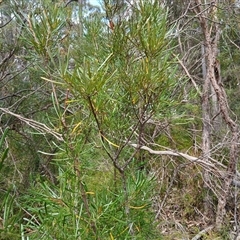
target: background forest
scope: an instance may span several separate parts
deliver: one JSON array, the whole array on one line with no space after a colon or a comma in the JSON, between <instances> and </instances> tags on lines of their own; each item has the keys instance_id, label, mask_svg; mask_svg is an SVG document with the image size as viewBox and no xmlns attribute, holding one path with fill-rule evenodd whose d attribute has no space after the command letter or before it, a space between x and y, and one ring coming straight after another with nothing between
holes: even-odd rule
<instances>
[{"instance_id":1,"label":"background forest","mask_svg":"<svg viewBox=\"0 0 240 240\"><path fill-rule=\"evenodd\" d=\"M0 191L0 239L45 240L104 239L239 239L240 233L240 167L238 163L240 100L240 5L239 1L223 0L170 0L103 0L97 7L84 0L72 1L54 0L1 0L0 5Z\"/></svg>"}]
</instances>

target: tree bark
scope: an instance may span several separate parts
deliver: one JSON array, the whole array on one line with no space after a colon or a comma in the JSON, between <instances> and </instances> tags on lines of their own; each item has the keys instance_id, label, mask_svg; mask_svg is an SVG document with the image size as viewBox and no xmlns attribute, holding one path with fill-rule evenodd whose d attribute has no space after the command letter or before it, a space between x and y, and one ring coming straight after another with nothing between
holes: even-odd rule
<instances>
[{"instance_id":1,"label":"tree bark","mask_svg":"<svg viewBox=\"0 0 240 240\"><path fill-rule=\"evenodd\" d=\"M235 121L231 117L226 94L222 84L220 80L220 73L216 71L217 60L218 52L218 47L220 35L220 28L218 23L217 14L217 7L219 2L217 0L213 1L207 4L203 4L200 0L195 0L194 10L199 21L204 38L203 43L205 47L205 55L207 68L205 81L209 81L215 92L220 112L224 121L229 128L231 132L231 144L228 163L226 176L223 183L221 193L218 197L218 203L216 217L216 228L221 229L224 223L225 209L227 198L230 192L231 183L233 182L236 171L236 165L238 157L237 154L238 130L238 126ZM208 7L207 11L202 6Z\"/></svg>"},{"instance_id":2,"label":"tree bark","mask_svg":"<svg viewBox=\"0 0 240 240\"><path fill-rule=\"evenodd\" d=\"M207 68L205 56L206 51L204 45L202 45L202 71L204 83L203 85L202 96L202 119L203 123L202 132L202 154L203 160L207 162L209 160L210 156L211 136L210 138L211 129L210 108L209 97L210 99L210 80L207 74ZM203 172L203 178L204 184L203 186L205 194L204 197L204 215L209 219L207 220L212 219L213 215L213 211L211 201L212 203L212 200L209 187L210 177L210 173L204 169Z\"/></svg>"}]
</instances>

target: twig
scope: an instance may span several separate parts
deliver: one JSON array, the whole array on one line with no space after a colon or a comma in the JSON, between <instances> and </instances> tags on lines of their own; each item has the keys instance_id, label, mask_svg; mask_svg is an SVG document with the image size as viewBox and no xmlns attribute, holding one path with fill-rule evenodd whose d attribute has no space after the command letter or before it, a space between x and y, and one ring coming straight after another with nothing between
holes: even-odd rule
<instances>
[{"instance_id":1,"label":"twig","mask_svg":"<svg viewBox=\"0 0 240 240\"><path fill-rule=\"evenodd\" d=\"M11 19L2 25L0 27L1 28L5 27L7 25L12 21L14 17L11 18Z\"/></svg>"},{"instance_id":2,"label":"twig","mask_svg":"<svg viewBox=\"0 0 240 240\"><path fill-rule=\"evenodd\" d=\"M174 55L177 59L179 63L182 67L185 72L191 81L198 94L201 96L201 92L198 87L195 81L191 75L182 61L183 60L181 60L175 55Z\"/></svg>"},{"instance_id":3,"label":"twig","mask_svg":"<svg viewBox=\"0 0 240 240\"><path fill-rule=\"evenodd\" d=\"M201 231L190 240L197 240L201 238L202 236L213 228L213 226L210 226L206 228Z\"/></svg>"}]
</instances>

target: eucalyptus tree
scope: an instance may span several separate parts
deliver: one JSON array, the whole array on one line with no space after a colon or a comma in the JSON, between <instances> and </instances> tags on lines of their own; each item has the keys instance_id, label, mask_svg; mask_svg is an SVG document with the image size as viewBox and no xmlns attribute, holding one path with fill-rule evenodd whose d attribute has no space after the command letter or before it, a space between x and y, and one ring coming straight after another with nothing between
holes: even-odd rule
<instances>
[{"instance_id":1,"label":"eucalyptus tree","mask_svg":"<svg viewBox=\"0 0 240 240\"><path fill-rule=\"evenodd\" d=\"M178 1L172 1L169 5L175 15L172 21L177 24L177 35L180 55L179 62L184 72L189 78L190 85L200 98L202 102L194 100L200 107L202 114L202 132L201 143L202 157L207 161L213 157L223 164L217 171L210 172L203 170L203 174L204 188L208 193L205 198L205 215L210 221L215 222L218 229L223 227L226 206L233 188L231 185L237 175L238 157L237 145L238 141L238 122L236 118L237 112L233 113L228 106L235 100L228 98L229 86L226 80L226 74L232 78L235 74L229 73L228 62L234 55L238 54L238 47L235 42L234 35L228 35L234 25L233 16L236 20L238 16L238 9L237 2L233 1L183 1L181 7L174 4ZM231 196L236 199L232 206L235 217L237 203L236 198L238 191L236 190ZM215 196L218 201L217 206L213 204ZM238 226L236 219L233 225ZM236 48L233 53L230 49Z\"/></svg>"}]
</instances>

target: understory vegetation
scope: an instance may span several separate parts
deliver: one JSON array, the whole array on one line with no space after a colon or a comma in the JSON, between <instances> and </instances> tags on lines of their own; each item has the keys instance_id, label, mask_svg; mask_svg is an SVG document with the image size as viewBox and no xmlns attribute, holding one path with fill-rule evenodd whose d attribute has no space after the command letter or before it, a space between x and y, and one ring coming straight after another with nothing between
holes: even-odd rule
<instances>
[{"instance_id":1,"label":"understory vegetation","mask_svg":"<svg viewBox=\"0 0 240 240\"><path fill-rule=\"evenodd\" d=\"M84 0L66 2L45 0L33 1L7 1L0 1L0 210L0 239L44 240L89 239L109 240L136 239L236 239L240 232L239 219L239 196L240 178L238 158L239 132L239 117L238 96L240 91L239 66L239 5L233 1L179 1L141 0L137 1L103 0L96 6Z\"/></svg>"}]
</instances>

